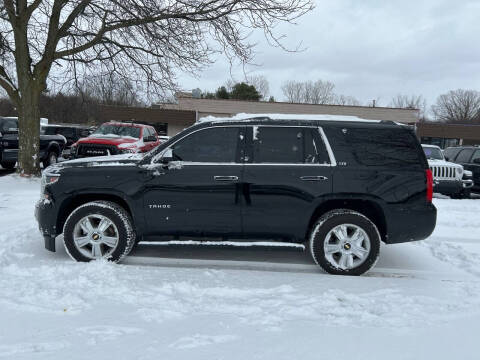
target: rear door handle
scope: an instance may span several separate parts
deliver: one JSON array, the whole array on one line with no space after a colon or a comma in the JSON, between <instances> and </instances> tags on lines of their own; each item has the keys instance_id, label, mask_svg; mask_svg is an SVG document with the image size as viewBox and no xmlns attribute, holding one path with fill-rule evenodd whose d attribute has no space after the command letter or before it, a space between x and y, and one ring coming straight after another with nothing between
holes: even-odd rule
<instances>
[{"instance_id":1,"label":"rear door handle","mask_svg":"<svg viewBox=\"0 0 480 360\"><path fill-rule=\"evenodd\" d=\"M238 180L238 176L214 176L214 180L217 181L234 181Z\"/></svg>"},{"instance_id":2,"label":"rear door handle","mask_svg":"<svg viewBox=\"0 0 480 360\"><path fill-rule=\"evenodd\" d=\"M300 179L304 181L323 181L328 180L328 178L324 176L301 176Z\"/></svg>"}]
</instances>

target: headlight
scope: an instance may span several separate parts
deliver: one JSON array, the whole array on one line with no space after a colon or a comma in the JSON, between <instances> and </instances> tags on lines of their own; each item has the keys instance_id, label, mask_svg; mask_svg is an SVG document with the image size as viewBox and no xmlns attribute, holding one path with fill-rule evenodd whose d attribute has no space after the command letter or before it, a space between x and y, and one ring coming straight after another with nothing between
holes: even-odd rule
<instances>
[{"instance_id":1,"label":"headlight","mask_svg":"<svg viewBox=\"0 0 480 360\"><path fill-rule=\"evenodd\" d=\"M472 178L473 176L473 175L472 171L468 170L464 170L463 177L469 179L467 178Z\"/></svg>"},{"instance_id":2,"label":"headlight","mask_svg":"<svg viewBox=\"0 0 480 360\"><path fill-rule=\"evenodd\" d=\"M456 171L458 175L462 175L463 173L463 168L459 167L458 168L457 166Z\"/></svg>"},{"instance_id":3,"label":"headlight","mask_svg":"<svg viewBox=\"0 0 480 360\"><path fill-rule=\"evenodd\" d=\"M137 148L122 148L124 149L120 149L120 153L122 154L131 153L135 153L137 152Z\"/></svg>"},{"instance_id":4,"label":"headlight","mask_svg":"<svg viewBox=\"0 0 480 360\"><path fill-rule=\"evenodd\" d=\"M42 175L41 184L41 194L43 195L47 186L51 185L55 183L59 180L60 174L50 173L46 173L45 171Z\"/></svg>"}]
</instances>

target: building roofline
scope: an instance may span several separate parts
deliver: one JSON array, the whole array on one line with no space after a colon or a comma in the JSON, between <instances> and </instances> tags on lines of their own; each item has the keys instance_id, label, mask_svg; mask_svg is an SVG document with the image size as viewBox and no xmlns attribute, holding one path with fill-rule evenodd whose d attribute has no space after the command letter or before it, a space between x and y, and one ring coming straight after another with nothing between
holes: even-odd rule
<instances>
[{"instance_id":1,"label":"building roofline","mask_svg":"<svg viewBox=\"0 0 480 360\"><path fill-rule=\"evenodd\" d=\"M226 99L210 99L204 98L184 97L180 97L180 99L186 99L189 101L209 101L230 102L253 103L278 104L302 105L307 106L312 106L339 107L355 108L368 109L385 109L389 110L412 111L420 111L416 108L402 108L392 107L374 106L353 105L331 104L321 104L303 103L287 102L277 101L273 102L263 101L248 100ZM157 103L153 106L168 105L177 105L179 104L161 103Z\"/></svg>"}]
</instances>

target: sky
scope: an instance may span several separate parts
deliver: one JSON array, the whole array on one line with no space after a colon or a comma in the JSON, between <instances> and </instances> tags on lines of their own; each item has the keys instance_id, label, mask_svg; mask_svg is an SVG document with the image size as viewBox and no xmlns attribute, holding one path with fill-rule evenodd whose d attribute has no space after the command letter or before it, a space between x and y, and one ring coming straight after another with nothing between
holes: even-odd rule
<instances>
[{"instance_id":1,"label":"sky","mask_svg":"<svg viewBox=\"0 0 480 360\"><path fill-rule=\"evenodd\" d=\"M269 81L271 94L278 100L284 100L280 85L287 80L328 80L335 84L337 93L354 96L364 105L376 98L380 106L387 106L393 96L400 94L425 96L428 106L434 103L438 95L459 88L480 90L480 47L477 42L480 37L480 0L401 0L316 0L316 9L298 20L296 25L280 25L275 33L287 35L284 44L293 50L301 43L304 51L292 53L270 46L260 34L252 33L252 40L258 43L255 49L255 65L247 66L245 70L249 75L264 75ZM179 84L185 91L197 88L204 90L214 90L225 83L230 77L230 66L225 58L220 55L215 58L215 62L196 78L185 74L179 74ZM232 68L233 80L240 81L244 79L243 67L238 65Z\"/></svg>"}]
</instances>

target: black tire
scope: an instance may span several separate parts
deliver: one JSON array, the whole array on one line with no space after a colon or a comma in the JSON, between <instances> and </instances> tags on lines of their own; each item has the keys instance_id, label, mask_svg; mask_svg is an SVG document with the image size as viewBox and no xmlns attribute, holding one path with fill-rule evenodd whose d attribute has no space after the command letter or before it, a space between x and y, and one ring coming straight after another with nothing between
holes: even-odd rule
<instances>
[{"instance_id":1,"label":"black tire","mask_svg":"<svg viewBox=\"0 0 480 360\"><path fill-rule=\"evenodd\" d=\"M464 189L461 194L461 198L464 199L470 199L471 197L471 189Z\"/></svg>"},{"instance_id":2,"label":"black tire","mask_svg":"<svg viewBox=\"0 0 480 360\"><path fill-rule=\"evenodd\" d=\"M4 169L8 169L9 170L14 169L14 168L16 164L16 162L1 162L0 164Z\"/></svg>"},{"instance_id":3,"label":"black tire","mask_svg":"<svg viewBox=\"0 0 480 360\"><path fill-rule=\"evenodd\" d=\"M43 162L43 167L45 168L49 166L58 162L58 153L55 151L52 150L48 152L48 154L46 158Z\"/></svg>"},{"instance_id":4,"label":"black tire","mask_svg":"<svg viewBox=\"0 0 480 360\"><path fill-rule=\"evenodd\" d=\"M347 209L337 209L328 212L319 218L312 228L309 240L309 246L310 252L316 264L328 273L338 275L359 275L363 274L372 268L378 260L379 254L381 237L375 224L369 218L358 212ZM324 248L327 237L331 230L342 224L351 224L363 230L366 234L370 243L368 252L363 261L355 267L348 269L343 269L333 264L326 256ZM347 251L353 251L353 247L347 243L348 247ZM357 262L360 262L360 258L358 258Z\"/></svg>"},{"instance_id":5,"label":"black tire","mask_svg":"<svg viewBox=\"0 0 480 360\"><path fill-rule=\"evenodd\" d=\"M112 253L107 256L103 257L108 260L116 263L122 261L124 257L128 255L134 246L136 236L133 229L131 217L123 207L115 203L106 201L93 201L80 206L73 211L67 219L65 223L63 232L65 249L73 260L83 262L88 262L94 259L86 256L80 252L74 242L74 230L77 223L86 216L94 214L98 214L107 218L115 225L118 230L118 242Z\"/></svg>"}]
</instances>

